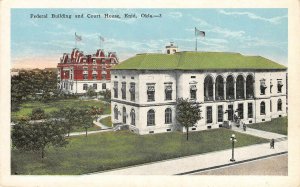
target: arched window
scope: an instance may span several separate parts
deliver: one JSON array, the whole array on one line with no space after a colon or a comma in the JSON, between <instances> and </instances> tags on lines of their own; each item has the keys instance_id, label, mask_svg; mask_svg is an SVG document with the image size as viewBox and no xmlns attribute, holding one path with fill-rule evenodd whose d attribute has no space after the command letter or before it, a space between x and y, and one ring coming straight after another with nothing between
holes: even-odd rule
<instances>
[{"instance_id":1,"label":"arched window","mask_svg":"<svg viewBox=\"0 0 300 187\"><path fill-rule=\"evenodd\" d=\"M226 80L226 99L230 100L234 99L234 79L232 75L229 75Z\"/></svg>"},{"instance_id":2,"label":"arched window","mask_svg":"<svg viewBox=\"0 0 300 187\"><path fill-rule=\"evenodd\" d=\"M237 99L244 99L244 79L242 75L240 75L237 77L236 84L236 95Z\"/></svg>"},{"instance_id":3,"label":"arched window","mask_svg":"<svg viewBox=\"0 0 300 187\"><path fill-rule=\"evenodd\" d=\"M147 113L147 126L151 126L155 125L155 111L152 109L150 109Z\"/></svg>"},{"instance_id":4,"label":"arched window","mask_svg":"<svg viewBox=\"0 0 300 187\"><path fill-rule=\"evenodd\" d=\"M265 102L261 102L260 105L260 113L261 115L265 115Z\"/></svg>"},{"instance_id":5,"label":"arched window","mask_svg":"<svg viewBox=\"0 0 300 187\"><path fill-rule=\"evenodd\" d=\"M165 124L171 124L172 122L172 110L169 108L168 107L165 111Z\"/></svg>"},{"instance_id":6,"label":"arched window","mask_svg":"<svg viewBox=\"0 0 300 187\"><path fill-rule=\"evenodd\" d=\"M124 107L123 107L123 123L126 124L126 114L127 116L126 112L126 108Z\"/></svg>"},{"instance_id":7,"label":"arched window","mask_svg":"<svg viewBox=\"0 0 300 187\"><path fill-rule=\"evenodd\" d=\"M252 75L248 75L246 79L246 95L247 99L255 98L254 97L254 79Z\"/></svg>"},{"instance_id":8,"label":"arched window","mask_svg":"<svg viewBox=\"0 0 300 187\"><path fill-rule=\"evenodd\" d=\"M277 111L282 111L282 100L280 99L278 99L277 106Z\"/></svg>"},{"instance_id":9,"label":"arched window","mask_svg":"<svg viewBox=\"0 0 300 187\"><path fill-rule=\"evenodd\" d=\"M135 110L133 109L132 108L130 113L131 119L131 125L135 125Z\"/></svg>"},{"instance_id":10,"label":"arched window","mask_svg":"<svg viewBox=\"0 0 300 187\"><path fill-rule=\"evenodd\" d=\"M216 94L215 99L218 100L223 100L224 98L224 82L222 76L219 75L216 79L215 87L216 91Z\"/></svg>"},{"instance_id":11,"label":"arched window","mask_svg":"<svg viewBox=\"0 0 300 187\"><path fill-rule=\"evenodd\" d=\"M118 109L117 105L115 105L114 110L114 117L117 121L118 119Z\"/></svg>"},{"instance_id":12,"label":"arched window","mask_svg":"<svg viewBox=\"0 0 300 187\"><path fill-rule=\"evenodd\" d=\"M206 76L206 78L204 80L204 100L207 101L213 100L213 78L210 76Z\"/></svg>"}]
</instances>

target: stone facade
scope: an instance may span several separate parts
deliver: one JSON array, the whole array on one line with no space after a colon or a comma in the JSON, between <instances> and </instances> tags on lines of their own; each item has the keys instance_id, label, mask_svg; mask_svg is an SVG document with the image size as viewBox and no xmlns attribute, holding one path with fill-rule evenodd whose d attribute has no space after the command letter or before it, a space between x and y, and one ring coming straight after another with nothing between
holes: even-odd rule
<instances>
[{"instance_id":1,"label":"stone facade","mask_svg":"<svg viewBox=\"0 0 300 187\"><path fill-rule=\"evenodd\" d=\"M112 121L115 124L128 124L131 130L139 134L143 134L167 132L173 131L179 129L175 119L176 111L176 98L188 98L201 103L201 116L203 117L195 126L190 128L191 131L196 131L221 127L224 121L232 121L233 115L237 115L245 124L269 121L274 118L282 117L287 115L286 106L286 70L225 70L212 70L210 71L192 70L119 70L111 70L112 103L111 101ZM185 129L180 130L185 131Z\"/></svg>"}]
</instances>

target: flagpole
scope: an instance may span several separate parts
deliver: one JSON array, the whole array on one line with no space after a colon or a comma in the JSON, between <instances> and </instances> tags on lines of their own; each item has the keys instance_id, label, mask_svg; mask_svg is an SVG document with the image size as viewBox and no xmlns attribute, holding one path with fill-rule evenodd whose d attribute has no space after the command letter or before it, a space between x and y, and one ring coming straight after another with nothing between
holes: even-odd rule
<instances>
[{"instance_id":1,"label":"flagpole","mask_svg":"<svg viewBox=\"0 0 300 187\"><path fill-rule=\"evenodd\" d=\"M75 34L75 38L74 36L75 42L75 48L77 48L77 42L76 35L76 31Z\"/></svg>"},{"instance_id":2,"label":"flagpole","mask_svg":"<svg viewBox=\"0 0 300 187\"><path fill-rule=\"evenodd\" d=\"M197 53L197 35L196 38L196 45L195 50Z\"/></svg>"}]
</instances>

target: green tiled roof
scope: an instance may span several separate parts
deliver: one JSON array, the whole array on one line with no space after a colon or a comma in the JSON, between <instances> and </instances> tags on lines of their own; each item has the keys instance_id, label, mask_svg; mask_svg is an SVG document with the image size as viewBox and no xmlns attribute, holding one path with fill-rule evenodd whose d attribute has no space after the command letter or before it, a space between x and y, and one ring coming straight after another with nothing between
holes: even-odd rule
<instances>
[{"instance_id":1,"label":"green tiled roof","mask_svg":"<svg viewBox=\"0 0 300 187\"><path fill-rule=\"evenodd\" d=\"M178 52L174 54L139 54L131 58L130 58L115 66L111 69L130 70L128 69L143 70L203 70L233 69L286 69L286 67L282 65L270 60L260 56L245 56L238 53L218 52Z\"/></svg>"}]
</instances>

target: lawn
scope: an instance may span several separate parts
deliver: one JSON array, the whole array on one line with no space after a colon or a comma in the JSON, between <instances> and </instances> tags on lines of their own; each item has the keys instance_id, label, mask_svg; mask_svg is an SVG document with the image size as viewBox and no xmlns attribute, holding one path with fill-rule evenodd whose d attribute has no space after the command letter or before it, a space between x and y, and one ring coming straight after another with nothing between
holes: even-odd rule
<instances>
[{"instance_id":1,"label":"lawn","mask_svg":"<svg viewBox=\"0 0 300 187\"><path fill-rule=\"evenodd\" d=\"M100 120L100 124L101 123L106 126L108 127L112 127L112 123L111 118L109 115L108 117L106 117Z\"/></svg>"},{"instance_id":2,"label":"lawn","mask_svg":"<svg viewBox=\"0 0 300 187\"><path fill-rule=\"evenodd\" d=\"M109 104L105 104L101 101L97 100L86 100L72 99L68 99L66 100L62 100L45 103L37 101L35 102L28 102L21 104L21 108L20 110L16 112L12 112L11 117L14 118L19 118L23 116L29 116L31 113L33 108L40 108L44 109L46 113L50 113L54 111L57 111L62 108L67 107L72 107L87 108L93 106L102 107L104 110L104 114L110 114L110 106Z\"/></svg>"},{"instance_id":3,"label":"lawn","mask_svg":"<svg viewBox=\"0 0 300 187\"><path fill-rule=\"evenodd\" d=\"M272 121L261 123L259 123L248 125L248 127L252 128L266 131L271 132L287 135L288 127L288 119L287 117L284 117L280 118L272 119Z\"/></svg>"},{"instance_id":4,"label":"lawn","mask_svg":"<svg viewBox=\"0 0 300 187\"><path fill-rule=\"evenodd\" d=\"M231 148L231 143L229 139L233 131L223 128L190 133L189 141L186 141L186 135L180 132L176 132L147 135L137 135L127 131L106 132L95 134L91 134L87 137L83 136L69 137L69 143L66 148L48 148L44 159L41 159L40 154L19 151L13 150L11 155L12 167L12 175L16 172L19 174L34 175L51 175L58 174L62 175L79 174L101 171L151 162L190 155L222 150ZM238 140L236 144L237 147L268 142L268 140L236 132L235 133ZM223 155L229 158L231 155Z\"/></svg>"}]
</instances>

